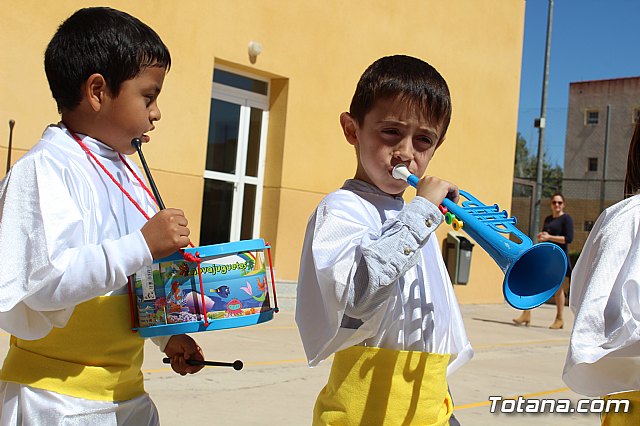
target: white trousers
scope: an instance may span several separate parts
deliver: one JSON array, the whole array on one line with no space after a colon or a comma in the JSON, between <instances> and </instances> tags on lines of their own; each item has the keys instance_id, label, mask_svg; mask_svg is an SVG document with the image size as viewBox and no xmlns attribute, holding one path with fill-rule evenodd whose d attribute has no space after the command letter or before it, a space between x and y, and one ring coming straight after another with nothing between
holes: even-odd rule
<instances>
[{"instance_id":1,"label":"white trousers","mask_svg":"<svg viewBox=\"0 0 640 426\"><path fill-rule=\"evenodd\" d=\"M0 382L0 426L88 426L92 425L99 426L159 426L159 419L157 409L147 393L131 400L116 402L90 400L68 396L15 383L7 382Z\"/></svg>"}]
</instances>

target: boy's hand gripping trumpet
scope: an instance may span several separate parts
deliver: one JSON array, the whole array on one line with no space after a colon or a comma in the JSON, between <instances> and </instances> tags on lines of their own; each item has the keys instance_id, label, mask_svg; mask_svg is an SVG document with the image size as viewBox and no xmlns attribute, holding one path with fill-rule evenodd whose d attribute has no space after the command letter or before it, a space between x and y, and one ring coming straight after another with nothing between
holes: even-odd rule
<instances>
[{"instance_id":1,"label":"boy's hand gripping trumpet","mask_svg":"<svg viewBox=\"0 0 640 426\"><path fill-rule=\"evenodd\" d=\"M516 228L516 218L510 216L496 204L489 206L482 203L466 191L460 190L460 194L467 199L461 206L446 198L442 202L443 206L458 219L464 222L464 229L496 262L505 274L503 285L503 293L506 301L515 308L525 310L537 307L553 296L564 280L567 264L566 255L560 247L552 243L539 243L534 245L529 237ZM412 175L404 164L396 165L392 174L394 178L407 181L411 186L416 187L419 180L418 176ZM508 238L508 234L514 235L520 242L514 242Z\"/></svg>"}]
</instances>

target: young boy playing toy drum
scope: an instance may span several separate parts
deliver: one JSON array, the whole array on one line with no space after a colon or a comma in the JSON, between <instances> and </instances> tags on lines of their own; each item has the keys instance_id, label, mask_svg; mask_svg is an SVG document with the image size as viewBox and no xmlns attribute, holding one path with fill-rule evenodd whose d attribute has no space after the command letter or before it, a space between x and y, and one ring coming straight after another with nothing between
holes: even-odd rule
<instances>
[{"instance_id":1,"label":"young boy playing toy drum","mask_svg":"<svg viewBox=\"0 0 640 426\"><path fill-rule=\"evenodd\" d=\"M433 176L421 179L417 186L417 196L406 205L401 196L409 184L392 176L393 167L402 163L415 175L422 176L437 149L444 141L451 114L451 100L446 82L432 66L414 57L392 56L379 59L366 70L358 83L349 111L341 114L340 120L347 142L355 147L357 162L355 177L323 199L309 220L303 248L298 286L296 319L309 364L313 367L335 353L328 383L318 396L313 415L313 425L332 424L393 425L397 424L448 425L453 407L447 385L447 375L471 358L472 352L434 231L444 220L437 206L447 197L457 202L459 194L455 185Z\"/></svg>"},{"instance_id":2,"label":"young boy playing toy drum","mask_svg":"<svg viewBox=\"0 0 640 426\"><path fill-rule=\"evenodd\" d=\"M15 164L0 186L0 327L11 333L10 348L0 374L0 423L46 425L71 424L132 425L158 425L157 409L144 389L142 371L143 339L131 331L127 276L189 244L187 220L181 210L169 209L159 211L143 186L139 169L122 155L134 154L133 137L149 143L148 134L160 118L157 100L171 62L168 49L152 29L129 14L108 8L88 8L77 11L60 26L45 51L45 71L62 120L46 129L40 141ZM203 367L187 365L187 359L204 360L200 347L185 334L155 340L171 360L172 368L180 374L195 373ZM148 222L140 212L152 216Z\"/></svg>"}]
</instances>

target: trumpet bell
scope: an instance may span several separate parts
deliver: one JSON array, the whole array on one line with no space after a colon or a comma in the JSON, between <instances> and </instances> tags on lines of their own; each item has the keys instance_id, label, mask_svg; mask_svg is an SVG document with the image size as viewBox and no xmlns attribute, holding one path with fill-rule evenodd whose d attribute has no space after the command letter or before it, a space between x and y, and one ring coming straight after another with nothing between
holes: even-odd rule
<instances>
[{"instance_id":1,"label":"trumpet bell","mask_svg":"<svg viewBox=\"0 0 640 426\"><path fill-rule=\"evenodd\" d=\"M567 266L567 260L564 251L557 245L550 243L540 243L531 246L512 259L512 262L506 272L503 287L503 293L506 301L514 308L525 310L534 308L544 303L554 295L564 280Z\"/></svg>"}]
</instances>

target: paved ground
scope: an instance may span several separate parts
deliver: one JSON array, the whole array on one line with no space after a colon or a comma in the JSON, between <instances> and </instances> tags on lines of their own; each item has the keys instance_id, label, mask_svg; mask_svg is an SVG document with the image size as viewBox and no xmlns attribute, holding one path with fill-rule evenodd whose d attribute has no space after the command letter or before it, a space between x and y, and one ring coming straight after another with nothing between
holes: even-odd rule
<instances>
[{"instance_id":1,"label":"paved ground","mask_svg":"<svg viewBox=\"0 0 640 426\"><path fill-rule=\"evenodd\" d=\"M147 390L158 406L163 425L259 425L263 424L308 425L315 397L324 384L330 368L330 360L314 369L308 369L294 321L291 289L286 284L279 287L279 301L282 309L272 321L256 326L194 334L209 360L222 361L242 360L246 367L241 371L218 367L207 367L198 374L184 377L174 374L162 361L162 354L148 341L144 369ZM566 307L564 315L570 319L563 330L548 330L555 314L555 306L545 305L534 310L532 327L515 327L510 320L519 313L505 304L491 305L463 305L462 310L468 334L476 352L474 359L450 377L450 387L456 406L455 415L463 425L599 425L599 417L594 414L491 414L489 396L512 398L520 395L528 399L545 398L578 400L579 396L566 388L561 377L573 316ZM0 356L4 355L8 341L6 334L0 338Z\"/></svg>"}]
</instances>

